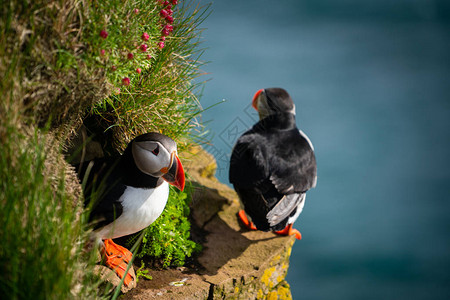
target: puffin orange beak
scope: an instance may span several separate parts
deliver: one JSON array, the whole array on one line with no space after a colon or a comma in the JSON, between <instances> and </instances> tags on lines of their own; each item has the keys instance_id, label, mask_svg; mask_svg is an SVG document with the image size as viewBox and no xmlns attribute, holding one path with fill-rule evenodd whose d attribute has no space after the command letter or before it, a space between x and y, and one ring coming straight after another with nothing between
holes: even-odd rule
<instances>
[{"instance_id":1,"label":"puffin orange beak","mask_svg":"<svg viewBox=\"0 0 450 300\"><path fill-rule=\"evenodd\" d=\"M185 186L185 176L183 167L177 155L173 151L172 156L173 154L173 162L170 168L167 173L162 176L162 178L172 185L183 191Z\"/></svg>"},{"instance_id":2,"label":"puffin orange beak","mask_svg":"<svg viewBox=\"0 0 450 300\"><path fill-rule=\"evenodd\" d=\"M258 100L257 102L259 95L262 94L260 93L264 91L264 89L261 89L257 91L254 96L252 102L252 106L254 109L258 111L257 104Z\"/></svg>"}]
</instances>

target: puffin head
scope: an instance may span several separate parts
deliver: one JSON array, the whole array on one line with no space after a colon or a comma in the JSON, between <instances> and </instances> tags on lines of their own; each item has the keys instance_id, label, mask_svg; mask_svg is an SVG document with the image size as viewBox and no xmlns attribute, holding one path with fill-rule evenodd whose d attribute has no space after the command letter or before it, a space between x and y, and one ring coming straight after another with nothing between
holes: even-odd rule
<instances>
[{"instance_id":1,"label":"puffin head","mask_svg":"<svg viewBox=\"0 0 450 300\"><path fill-rule=\"evenodd\" d=\"M133 159L138 169L145 174L155 177L161 177L169 183L181 190L184 190L185 180L184 169L177 155L177 145L172 139L160 133L153 132L141 135L132 140L129 145L131 148Z\"/></svg>"},{"instance_id":2,"label":"puffin head","mask_svg":"<svg viewBox=\"0 0 450 300\"><path fill-rule=\"evenodd\" d=\"M257 91L254 96L252 101L252 105L258 112L261 120L268 116L278 113L290 113L295 115L295 106L292 99L285 89L279 88L268 88L266 89L262 89Z\"/></svg>"}]
</instances>

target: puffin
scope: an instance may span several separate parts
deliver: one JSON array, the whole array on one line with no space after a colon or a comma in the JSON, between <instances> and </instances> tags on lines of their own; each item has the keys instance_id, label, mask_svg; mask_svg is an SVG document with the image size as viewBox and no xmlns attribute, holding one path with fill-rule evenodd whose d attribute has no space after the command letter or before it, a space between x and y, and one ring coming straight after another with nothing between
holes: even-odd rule
<instances>
[{"instance_id":1,"label":"puffin","mask_svg":"<svg viewBox=\"0 0 450 300\"><path fill-rule=\"evenodd\" d=\"M297 128L296 123L294 102L286 90L279 88L258 89L252 100L252 105L259 115L259 121L250 129L241 135L234 146L230 160L229 179L245 209L238 211L238 217L247 228L251 230L271 231L279 235L295 235L295 239L301 239L301 233L292 226L302 211L305 203L306 192L310 189L315 187L317 182L317 168L313 145L305 133Z\"/></svg>"},{"instance_id":2,"label":"puffin","mask_svg":"<svg viewBox=\"0 0 450 300\"><path fill-rule=\"evenodd\" d=\"M128 264L131 260L132 254L129 250L113 242L112 239L136 233L144 229L154 222L161 214L165 207L169 194L169 184L183 191L185 183L184 169L177 153L177 146L174 140L160 133L152 132L136 136L127 146L123 154L115 157L98 159L81 163L78 169L79 180L83 183L83 191L85 199L85 205L90 211L89 220L93 227L92 237L104 257L105 265L114 270L120 278L125 277L124 283L127 287L135 279L129 273L125 274Z\"/></svg>"}]
</instances>

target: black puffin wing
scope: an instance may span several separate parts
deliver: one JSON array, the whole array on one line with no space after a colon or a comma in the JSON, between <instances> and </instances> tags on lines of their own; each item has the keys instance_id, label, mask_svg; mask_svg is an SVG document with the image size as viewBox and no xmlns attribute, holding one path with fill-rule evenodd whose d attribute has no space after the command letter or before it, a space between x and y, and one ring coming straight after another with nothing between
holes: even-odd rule
<instances>
[{"instance_id":1,"label":"black puffin wing","mask_svg":"<svg viewBox=\"0 0 450 300\"><path fill-rule=\"evenodd\" d=\"M83 185L83 193L85 198L84 202L85 206L90 209L89 220L94 223L94 229L102 227L112 222L122 214L123 208L117 196L122 195L126 187L120 183L120 176L117 169L117 159L106 159L102 158L91 161L85 162L81 165L77 166L79 177ZM110 178L117 178L114 180Z\"/></svg>"},{"instance_id":2,"label":"black puffin wing","mask_svg":"<svg viewBox=\"0 0 450 300\"><path fill-rule=\"evenodd\" d=\"M286 218L298 207L300 203L304 201L305 197L305 193L296 193L292 194L286 195L268 212L266 217L268 222L271 227L275 226L281 222Z\"/></svg>"},{"instance_id":3,"label":"black puffin wing","mask_svg":"<svg viewBox=\"0 0 450 300\"><path fill-rule=\"evenodd\" d=\"M126 188L124 185L120 184L109 185L111 186L100 192L98 200L93 199L92 207L90 213L89 218L93 223L94 229L98 229L111 223L115 220L121 215L123 211L123 207L121 203L117 200L117 195L122 195Z\"/></svg>"},{"instance_id":4,"label":"black puffin wing","mask_svg":"<svg viewBox=\"0 0 450 300\"><path fill-rule=\"evenodd\" d=\"M316 162L312 146L307 138L297 129L279 134L283 137L276 140L280 141L274 146L273 153L270 157L270 180L281 194L288 194L305 192L316 185Z\"/></svg>"},{"instance_id":5,"label":"black puffin wing","mask_svg":"<svg viewBox=\"0 0 450 300\"><path fill-rule=\"evenodd\" d=\"M233 150L230 162L230 166L229 179L231 183L242 188L252 189L257 188L263 188L263 182L268 180L269 172L267 157L267 152L264 146L265 144L265 137L249 131L239 138Z\"/></svg>"}]
</instances>

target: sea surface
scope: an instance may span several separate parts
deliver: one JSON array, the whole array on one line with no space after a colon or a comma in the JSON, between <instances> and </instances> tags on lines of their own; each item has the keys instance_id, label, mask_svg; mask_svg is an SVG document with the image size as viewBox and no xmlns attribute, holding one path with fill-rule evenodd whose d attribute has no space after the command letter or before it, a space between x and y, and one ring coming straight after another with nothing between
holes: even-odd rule
<instances>
[{"instance_id":1,"label":"sea surface","mask_svg":"<svg viewBox=\"0 0 450 300\"><path fill-rule=\"evenodd\" d=\"M211 14L203 23L202 46L207 48L201 60L210 62L201 69L208 73L199 80L207 80L201 100L202 106L207 109L202 116L212 144L204 146L218 159L218 179L228 184L228 164L232 147L238 136L255 123L257 115L250 105L253 94L259 89L269 87L284 87L291 95L297 107L297 124L311 139L315 147L318 166L318 186L307 193L305 209L296 224L304 238L294 244L287 278L295 299L450 299L450 5L448 1L392 0L309 0L250 1L229 0L212 2ZM211 2L201 0L202 5Z\"/></svg>"}]
</instances>

